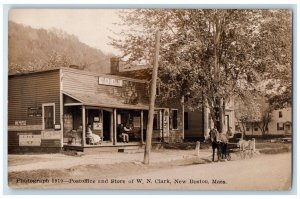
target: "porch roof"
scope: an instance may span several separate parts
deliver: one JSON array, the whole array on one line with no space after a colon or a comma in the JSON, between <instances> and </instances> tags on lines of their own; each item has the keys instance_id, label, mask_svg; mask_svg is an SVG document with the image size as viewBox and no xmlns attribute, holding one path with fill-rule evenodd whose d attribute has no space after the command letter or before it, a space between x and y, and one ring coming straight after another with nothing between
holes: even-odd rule
<instances>
[{"instance_id":1,"label":"porch roof","mask_svg":"<svg viewBox=\"0 0 300 199\"><path fill-rule=\"evenodd\" d=\"M104 107L111 108L134 109L138 109L147 110L149 109L149 105L139 102L136 104L126 104L122 98L123 97L118 97L111 95L110 95L103 93L96 93L86 92L82 93L68 90L69 91L63 91L63 95L64 94L78 101L83 105L90 106Z\"/></svg>"}]
</instances>

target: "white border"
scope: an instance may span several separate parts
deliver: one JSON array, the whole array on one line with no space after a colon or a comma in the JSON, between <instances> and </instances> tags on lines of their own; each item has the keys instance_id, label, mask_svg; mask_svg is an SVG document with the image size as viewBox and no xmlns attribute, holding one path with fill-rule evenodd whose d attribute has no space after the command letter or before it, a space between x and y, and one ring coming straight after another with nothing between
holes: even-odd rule
<instances>
[{"instance_id":1,"label":"white border","mask_svg":"<svg viewBox=\"0 0 300 199\"><path fill-rule=\"evenodd\" d=\"M255 6L266 4L278 5L283 4L296 4L298 13L299 11L299 5L298 0L276 0L278 1L270 0L246 0L230 0L225 2L220 0L201 1L193 0L171 0L173 1L165 0L144 0L141 2L137 0L134 1L130 0L112 0L102 3L103 6L108 5L117 5L121 4L134 5L137 3L150 4L174 4L185 4L183 5L192 4L216 4L217 7L220 4L231 6L229 4L251 5L256 4ZM16 0L4 0L4 2L1 2L1 13L3 13L3 4L35 4L35 3L51 5L57 7L62 4L68 4L71 6L75 4L94 4L101 3L101 1L91 0L71 0L46 0L42 2L40 1L26 0L22 1ZM189 195L188 198L198 198L203 196L194 195L190 196L189 194L194 194L190 191L188 192L172 192L177 195L170 196L174 199L182 198L182 195ZM242 196L236 195L230 196L228 191L228 195L218 195L219 193L215 191L216 196L209 195L204 197L211 198L228 198L232 199L235 198L239 198ZM3 66L0 71L0 93L3 93L7 90L3 87L3 83L5 86L4 77L4 71ZM279 193L272 192L273 195L265 195L265 194L258 196L254 196L257 198L282 198L282 195L276 195ZM297 88L298 82L296 78L294 78L294 100L298 98L299 93ZM298 123L299 118L295 116L299 111L298 106L294 105L294 116L297 121L293 122L295 123L294 129L297 130ZM3 198L40 198L40 196L15 196L7 196L7 195ZM7 117L5 112L3 108L0 115L0 126L4 126L4 117ZM122 196L123 199L131 198L132 199L138 198L140 199L142 197L137 195L133 196L129 195ZM1 29L0 33L1 39L2 37L0 51L3 52L3 29ZM296 64L294 67L294 75L299 78L299 69L296 69ZM4 96L0 94L0 100L4 106L7 105L7 102L3 102ZM297 41L294 41L294 44L297 48L299 39L299 33L297 30ZM0 22L2 28L3 26L3 14L0 14ZM79 195L75 195L70 197L70 198L74 199L83 197ZM253 195L245 195L242 193L244 198L253 198ZM105 196L105 198L120 198L119 197L108 195L110 196ZM290 198L296 198L296 195L283 196L285 197ZM297 14L298 18L296 24L299 28L299 13ZM0 61L3 63L4 58L1 52ZM89 195L88 198L99 198L99 196L95 196ZM0 171L0 179L4 179L3 173ZM144 195L143 198L153 198L153 196L149 195L150 196ZM44 195L43 198L52 198L53 196ZM0 139L0 146L3 146L3 139ZM3 160L4 159L0 158L0 163L3 167ZM299 55L299 51L298 49L296 57L300 57ZM66 198L66 196L56 196L60 198ZM299 145L299 139L294 144ZM299 147L297 147L297 152L295 153L299 154ZM299 190L299 181L297 184L298 192ZM1 186L2 195L3 193L3 186ZM162 196L160 197L166 198L166 196ZM293 176L297 178L299 176ZM115 194L119 194L116 191ZM0 147L2 151L3 148Z\"/></svg>"}]
</instances>

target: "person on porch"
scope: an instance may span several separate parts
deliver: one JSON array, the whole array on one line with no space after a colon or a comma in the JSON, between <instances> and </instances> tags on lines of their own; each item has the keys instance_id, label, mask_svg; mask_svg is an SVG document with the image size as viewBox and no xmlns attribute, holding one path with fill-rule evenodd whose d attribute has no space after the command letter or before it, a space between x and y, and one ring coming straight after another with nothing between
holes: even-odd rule
<instances>
[{"instance_id":1,"label":"person on porch","mask_svg":"<svg viewBox=\"0 0 300 199\"><path fill-rule=\"evenodd\" d=\"M129 141L129 137L128 133L133 129L128 125L120 124L119 130L120 128L119 136L121 139L121 141L125 143L125 142L128 143Z\"/></svg>"},{"instance_id":2,"label":"person on porch","mask_svg":"<svg viewBox=\"0 0 300 199\"><path fill-rule=\"evenodd\" d=\"M101 139L99 135L97 135L92 132L91 126L92 125L88 124L86 135L87 139L87 142L90 144L99 144L101 143Z\"/></svg>"}]
</instances>

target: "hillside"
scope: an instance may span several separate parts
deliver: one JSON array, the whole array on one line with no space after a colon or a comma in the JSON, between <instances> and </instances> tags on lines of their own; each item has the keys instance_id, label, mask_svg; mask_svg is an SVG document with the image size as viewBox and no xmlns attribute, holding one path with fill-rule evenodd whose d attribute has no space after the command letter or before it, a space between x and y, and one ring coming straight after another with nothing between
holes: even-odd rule
<instances>
[{"instance_id":1,"label":"hillside","mask_svg":"<svg viewBox=\"0 0 300 199\"><path fill-rule=\"evenodd\" d=\"M106 55L100 50L91 47L79 41L77 37L55 29L51 30L40 29L36 29L10 21L8 29L8 54L9 72L16 72L33 71L63 66L67 67L71 65L76 65L85 70L101 73L108 73L110 66L110 57L114 55Z\"/></svg>"}]
</instances>

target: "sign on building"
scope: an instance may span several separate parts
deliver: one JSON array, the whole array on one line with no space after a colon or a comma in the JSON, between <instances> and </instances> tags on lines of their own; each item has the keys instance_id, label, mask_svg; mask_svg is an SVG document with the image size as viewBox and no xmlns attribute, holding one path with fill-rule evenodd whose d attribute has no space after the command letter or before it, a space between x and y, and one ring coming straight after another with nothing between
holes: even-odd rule
<instances>
[{"instance_id":1,"label":"sign on building","mask_svg":"<svg viewBox=\"0 0 300 199\"><path fill-rule=\"evenodd\" d=\"M26 135L19 135L19 146L40 146L41 144L41 135L32 135L28 134Z\"/></svg>"},{"instance_id":2,"label":"sign on building","mask_svg":"<svg viewBox=\"0 0 300 199\"><path fill-rule=\"evenodd\" d=\"M41 135L42 133L42 135L41 139L46 140L61 139L61 132L59 131L42 131Z\"/></svg>"},{"instance_id":3,"label":"sign on building","mask_svg":"<svg viewBox=\"0 0 300 199\"><path fill-rule=\"evenodd\" d=\"M26 120L16 120L15 122L15 126L26 126Z\"/></svg>"},{"instance_id":4,"label":"sign on building","mask_svg":"<svg viewBox=\"0 0 300 199\"><path fill-rule=\"evenodd\" d=\"M122 87L123 85L123 81L121 80L116 79L112 78L104 77L99 77L98 80L98 84L103 85L115 86Z\"/></svg>"}]
</instances>

